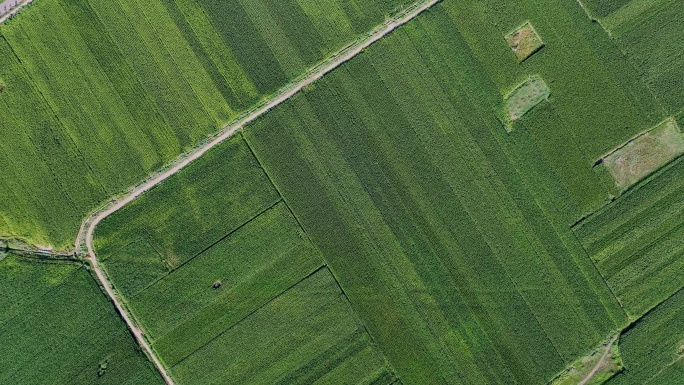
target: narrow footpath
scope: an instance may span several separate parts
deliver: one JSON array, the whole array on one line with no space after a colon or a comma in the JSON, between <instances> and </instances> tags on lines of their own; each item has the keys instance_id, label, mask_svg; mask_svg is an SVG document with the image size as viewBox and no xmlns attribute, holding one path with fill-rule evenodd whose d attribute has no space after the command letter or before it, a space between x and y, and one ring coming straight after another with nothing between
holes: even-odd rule
<instances>
[{"instance_id":1,"label":"narrow footpath","mask_svg":"<svg viewBox=\"0 0 684 385\"><path fill-rule=\"evenodd\" d=\"M603 354L595 366L587 375L578 385L584 385L588 383L596 374L602 367L604 362L611 352L611 348L618 338L619 334L613 337L610 341L608 345L607 345Z\"/></svg>"},{"instance_id":2,"label":"narrow footpath","mask_svg":"<svg viewBox=\"0 0 684 385\"><path fill-rule=\"evenodd\" d=\"M282 88L270 98L243 114L207 140L192 150L181 155L167 167L157 172L140 184L131 189L123 196L113 200L93 213L83 222L75 243L75 252L84 253L81 249L85 244L87 257L98 279L140 346L151 359L167 384L172 385L173 381L145 338L143 332L137 325L113 287L106 274L100 265L93 247L93 237L96 226L104 219L134 200L142 194L175 174L216 146L232 136L239 130L248 124L290 98L328 73L359 54L365 49L397 28L413 19L441 0L429 0L416 3L376 28L367 35L357 40L314 67L296 80Z\"/></svg>"}]
</instances>

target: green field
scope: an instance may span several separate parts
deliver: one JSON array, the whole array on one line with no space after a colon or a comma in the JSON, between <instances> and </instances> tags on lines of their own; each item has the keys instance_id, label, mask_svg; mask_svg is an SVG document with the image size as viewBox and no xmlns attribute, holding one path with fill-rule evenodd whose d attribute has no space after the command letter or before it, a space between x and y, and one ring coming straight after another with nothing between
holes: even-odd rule
<instances>
[{"instance_id":1,"label":"green field","mask_svg":"<svg viewBox=\"0 0 684 385\"><path fill-rule=\"evenodd\" d=\"M570 195L570 204L574 203L581 214L565 210L573 216L569 223L605 204L607 200L607 191L590 167L602 156L635 135L661 122L666 116L658 107L649 91L639 79L637 71L627 63L621 53L598 24L590 22L576 2L555 0L511 2L489 0L477 2L454 0L443 3L456 28L484 68L486 75L504 95L534 74L540 76L551 90L550 102L541 104L515 125L518 137L525 136L537 143L536 156L545 158L550 170L540 172L556 174ZM544 48L520 64L511 56L510 49L501 37L528 19L545 42ZM523 174L532 174L526 168Z\"/></svg>"},{"instance_id":2,"label":"green field","mask_svg":"<svg viewBox=\"0 0 684 385\"><path fill-rule=\"evenodd\" d=\"M651 92L669 114L675 115L684 111L684 58L681 53L681 48L684 43L684 28L680 28L684 20L684 9L678 0L620 0L615 2L625 5L618 9L608 8L600 13L602 24L614 39L615 42L626 55L629 61L638 71L642 79L648 86ZM598 3L595 8L603 8Z\"/></svg>"},{"instance_id":3,"label":"green field","mask_svg":"<svg viewBox=\"0 0 684 385\"><path fill-rule=\"evenodd\" d=\"M281 199L247 147L239 141L233 140L205 155L201 163L195 163L118 212L104 220L99 226L94 241L100 259L105 262L108 270L114 277L120 290L127 296L134 295L172 270L182 265L218 242L252 218L276 204ZM127 279L117 280L119 276Z\"/></svg>"},{"instance_id":4,"label":"green field","mask_svg":"<svg viewBox=\"0 0 684 385\"><path fill-rule=\"evenodd\" d=\"M443 0L247 125L236 134L100 222L93 238L97 259L162 364L177 384L515 384L580 383L600 361L607 343L620 334L619 345L591 383L615 384L684 382L684 331L681 314L684 298L684 142L678 127L684 123L683 9L677 0L479 0ZM19 237L41 249L49 245L69 249L79 225L88 212L120 194L247 111L351 41L363 36L409 4L409 0L339 1L335 0L40 0L0 28L0 237ZM9 255L11 242L0 251L0 344L0 383L151 384L163 382L83 263L50 260L44 250L31 259Z\"/></svg>"},{"instance_id":5,"label":"green field","mask_svg":"<svg viewBox=\"0 0 684 385\"><path fill-rule=\"evenodd\" d=\"M64 262L40 261L10 255L0 261L0 290L3 294L0 298L0 344L2 351L0 358L0 384L110 384L115 385L164 384L153 365L136 346L131 335L111 304L85 268L78 264Z\"/></svg>"},{"instance_id":6,"label":"green field","mask_svg":"<svg viewBox=\"0 0 684 385\"><path fill-rule=\"evenodd\" d=\"M45 0L22 11L21 16L0 27L0 78L5 86L0 95L0 165L3 171L0 190L7 192L0 197L0 235L21 237L33 243L70 248L82 219L92 210L114 194L121 193L213 132L353 39L367 32L408 1L404 0L363 1L360 5L333 1L289 0L212 1L136 0L100 1L84 0Z\"/></svg>"},{"instance_id":7,"label":"green field","mask_svg":"<svg viewBox=\"0 0 684 385\"><path fill-rule=\"evenodd\" d=\"M343 383L373 382L390 384L394 378L383 357L374 346L317 252L273 187L239 134L106 220L97 229L95 243L98 254L113 281L144 328L152 346L178 382L184 384L229 383L273 383L280 381ZM256 365L245 365L248 358Z\"/></svg>"},{"instance_id":8,"label":"green field","mask_svg":"<svg viewBox=\"0 0 684 385\"><path fill-rule=\"evenodd\" d=\"M684 278L681 273L684 250L681 240L684 235L684 220L681 215L684 205L684 163L681 158L648 183L626 194L575 227L574 231L606 280L622 303L627 312L635 319L676 291L684 287Z\"/></svg>"},{"instance_id":9,"label":"green field","mask_svg":"<svg viewBox=\"0 0 684 385\"><path fill-rule=\"evenodd\" d=\"M314 90L298 95L244 130L247 141L337 278L372 334L404 383L458 382L489 383L545 383L570 362L585 354L625 322L624 314L572 234L552 202L560 197L541 188L563 189L555 178L533 186L526 178L547 178L551 170L527 129L507 135L495 115L501 105L501 91L489 78L486 69L470 54L468 40L458 33L457 2L444 2L371 48L319 82ZM501 36L497 34L501 54L517 66ZM531 123L547 118L535 109L528 118ZM554 51L552 32L551 40L539 56ZM565 101L554 100L540 112L556 104L563 111ZM585 172L593 175L589 158L585 157ZM546 21L539 20L534 27L546 28ZM536 62L537 55L522 64Z\"/></svg>"},{"instance_id":10,"label":"green field","mask_svg":"<svg viewBox=\"0 0 684 385\"><path fill-rule=\"evenodd\" d=\"M610 385L655 384L661 385L678 384L684 382L684 320L681 315L684 310L684 291L680 290L675 294L628 328L621 337L620 348L625 369L605 384Z\"/></svg>"}]
</instances>

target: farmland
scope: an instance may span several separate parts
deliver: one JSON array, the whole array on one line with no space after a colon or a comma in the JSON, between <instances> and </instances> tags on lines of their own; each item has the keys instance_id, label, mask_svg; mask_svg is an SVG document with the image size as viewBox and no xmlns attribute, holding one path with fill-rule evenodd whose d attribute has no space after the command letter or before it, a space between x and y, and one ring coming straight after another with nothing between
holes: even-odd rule
<instances>
[{"instance_id":1,"label":"farmland","mask_svg":"<svg viewBox=\"0 0 684 385\"><path fill-rule=\"evenodd\" d=\"M620 349L624 364L626 369L606 383L609 385L648 384L674 384L681 383L684 378L684 364L682 360L684 335L684 325L681 315L684 310L684 291L679 291L631 326L621 337Z\"/></svg>"},{"instance_id":2,"label":"farmland","mask_svg":"<svg viewBox=\"0 0 684 385\"><path fill-rule=\"evenodd\" d=\"M153 347L174 378L181 384L228 383L271 383L281 380L349 382L380 381L391 383L394 378L381 353L375 348L336 282L242 139L238 135L102 223L95 236L98 253L115 285L126 298L128 305L144 327ZM253 366L244 365L246 357L261 364Z\"/></svg>"},{"instance_id":3,"label":"farmland","mask_svg":"<svg viewBox=\"0 0 684 385\"><path fill-rule=\"evenodd\" d=\"M684 37L684 30L680 27L684 21L684 10L677 0L622 0L614 3L620 3L621 7L610 7L604 10L598 3L594 7L600 9L601 22L615 42L626 55L630 63L635 67L650 90L667 112L674 115L684 111L684 58L681 53L681 48Z\"/></svg>"},{"instance_id":4,"label":"farmland","mask_svg":"<svg viewBox=\"0 0 684 385\"><path fill-rule=\"evenodd\" d=\"M108 197L122 192L200 141L226 123L353 39L383 21L405 2L390 0L364 3L359 7L340 6L334 1L175 1L171 0L73 1L46 0L22 11L22 16L0 27L0 75L4 88L0 96L1 163L3 172L0 189L7 192L1 199L0 235L21 237L35 243L63 248L70 247L81 220ZM274 12L283 6L288 12Z\"/></svg>"},{"instance_id":5,"label":"farmland","mask_svg":"<svg viewBox=\"0 0 684 385\"><path fill-rule=\"evenodd\" d=\"M93 279L81 265L65 262L37 261L11 255L0 261L0 289L3 294L0 300L0 343L4 351L0 358L0 383L18 384L159 384L163 383L152 365L135 345L127 329Z\"/></svg>"},{"instance_id":6,"label":"farmland","mask_svg":"<svg viewBox=\"0 0 684 385\"><path fill-rule=\"evenodd\" d=\"M314 89L296 96L244 131L247 141L335 275L403 382L417 383L459 378L464 382L515 383L543 383L627 322L625 317L583 250L563 223L565 214L552 206L559 195L546 193L529 178L548 176L550 168L530 127L545 122L552 108L570 115L570 105L579 103L565 90L515 123L517 128L508 136L495 116L502 106L502 94L518 77L511 72L500 88L489 78L486 65L469 55L475 43L458 31L469 32L457 18L457 10L469 5L445 2L385 39L319 82ZM544 33L548 21L541 18L532 20L548 46L521 64L546 73L557 84L566 84L541 59L554 50L555 33ZM501 34L496 33L499 53L517 67ZM571 171L592 175L592 156L580 156L581 168ZM566 181L553 178L546 185L562 192ZM624 94L615 89L615 97L630 105ZM596 143L583 144L599 155ZM601 195L606 194L598 181L592 181ZM583 119L575 114L566 117L570 122ZM575 54L563 57L576 62ZM596 112L594 119L608 119Z\"/></svg>"},{"instance_id":7,"label":"farmland","mask_svg":"<svg viewBox=\"0 0 684 385\"><path fill-rule=\"evenodd\" d=\"M684 204L683 193L684 164L680 158L649 182L637 189L632 190L575 227L574 231L595 263L597 267L631 316L636 319L654 306L684 286L684 281L681 274L683 249L681 243L684 220L681 215Z\"/></svg>"},{"instance_id":8,"label":"farmland","mask_svg":"<svg viewBox=\"0 0 684 385\"><path fill-rule=\"evenodd\" d=\"M675 0L430 1L390 21L409 1L265 0L115 0L43 0L0 28L0 137L0 235L25 239L32 250L9 249L24 242L9 240L0 255L0 345L11 353L0 359L0 383L261 384L279 383L452 384L678 383L684 376L681 313L683 304L684 162L681 32L682 11ZM107 201L106 206L82 224L74 254L50 254L50 246L68 250L82 217ZM356 38L356 47L334 54Z\"/></svg>"}]
</instances>

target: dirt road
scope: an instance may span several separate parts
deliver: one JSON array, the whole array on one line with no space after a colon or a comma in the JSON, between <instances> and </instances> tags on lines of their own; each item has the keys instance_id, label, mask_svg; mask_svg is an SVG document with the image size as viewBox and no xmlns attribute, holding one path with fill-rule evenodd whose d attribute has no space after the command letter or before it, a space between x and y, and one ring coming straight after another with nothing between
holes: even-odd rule
<instances>
[{"instance_id":1,"label":"dirt road","mask_svg":"<svg viewBox=\"0 0 684 385\"><path fill-rule=\"evenodd\" d=\"M180 156L169 166L153 175L142 183L132 189L124 196L111 202L93 213L83 222L75 243L75 252L81 252L80 248L85 244L88 257L98 279L113 302L140 345L151 358L167 384L173 384L173 381L146 341L142 332L127 311L98 262L93 246L93 237L96 226L105 218L134 200L142 194L175 174L213 148L232 136L246 125L290 98L304 88L360 53L366 48L400 26L406 23L441 0L429 0L417 3L373 30L370 34L356 41L313 68L304 75L280 90L273 96L254 108L250 110L225 127L210 139L196 148Z\"/></svg>"},{"instance_id":2,"label":"dirt road","mask_svg":"<svg viewBox=\"0 0 684 385\"><path fill-rule=\"evenodd\" d=\"M588 383L593 377L601 368L606 358L610 353L612 345L617 339L619 335L615 335L611 340L607 346L603 354L600 359L592 370L587 375L578 385L584 385Z\"/></svg>"},{"instance_id":3,"label":"dirt road","mask_svg":"<svg viewBox=\"0 0 684 385\"><path fill-rule=\"evenodd\" d=\"M0 24L15 14L23 7L31 3L33 0L7 0L0 3Z\"/></svg>"}]
</instances>

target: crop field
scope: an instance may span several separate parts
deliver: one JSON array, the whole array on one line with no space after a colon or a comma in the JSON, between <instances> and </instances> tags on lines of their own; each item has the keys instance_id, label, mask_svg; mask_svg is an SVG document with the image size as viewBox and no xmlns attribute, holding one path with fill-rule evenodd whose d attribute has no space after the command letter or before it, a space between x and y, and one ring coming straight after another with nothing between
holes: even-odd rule
<instances>
[{"instance_id":1,"label":"crop field","mask_svg":"<svg viewBox=\"0 0 684 385\"><path fill-rule=\"evenodd\" d=\"M684 54L684 11L678 0L441 0L409 8L412 0L40 0L0 27L0 307L0 383L109 384L460 384L670 384L684 381L684 156ZM108 206L82 228L88 253L51 253L51 248L69 251L82 219L108 201ZM369 42L336 56L333 67L330 56L354 40ZM369 31L386 28L368 40Z\"/></svg>"},{"instance_id":2,"label":"crop field","mask_svg":"<svg viewBox=\"0 0 684 385\"><path fill-rule=\"evenodd\" d=\"M140 198L100 224L94 241L100 257L105 263L120 290L127 296L132 296L170 271L190 260L260 213L276 204L280 198L247 146L237 138L205 155L206 163L195 163ZM116 279L120 276L126 279Z\"/></svg>"},{"instance_id":3,"label":"crop field","mask_svg":"<svg viewBox=\"0 0 684 385\"><path fill-rule=\"evenodd\" d=\"M407 2L403 0L366 1L357 7L332 1L286 0L215 1L133 0L102 1L80 0L46 0L23 10L20 17L0 27L0 77L4 86L0 95L1 177L0 190L7 191L0 200L0 235L24 238L34 243L64 248L70 248L81 220L108 197L120 193L191 147L245 110L287 83L328 55L369 30Z\"/></svg>"},{"instance_id":4,"label":"crop field","mask_svg":"<svg viewBox=\"0 0 684 385\"><path fill-rule=\"evenodd\" d=\"M599 25L590 22L576 2L565 2L556 0L509 2L490 0L476 2L453 0L443 4L458 31L463 37L472 53L483 64L485 75L503 95L533 75L539 75L552 91L550 102L541 104L531 112L530 116L515 123L515 133L509 140L537 152L536 157L545 159L547 170L539 170L544 174L556 174L569 196L569 203L577 208L563 210L569 215L564 226L604 205L608 198L608 191L591 167L597 159L635 135L661 122L665 117L647 88L639 79L637 71L625 61L621 53ZM502 37L525 21L529 21L544 42L544 48L521 63L517 62L508 45ZM527 151L515 149L521 155ZM536 146L524 142L533 141Z\"/></svg>"},{"instance_id":5,"label":"crop field","mask_svg":"<svg viewBox=\"0 0 684 385\"><path fill-rule=\"evenodd\" d=\"M652 129L636 137L603 158L602 162L613 177L615 182L619 188L624 189L639 181L648 175L684 153L684 138L675 120L671 118Z\"/></svg>"},{"instance_id":6,"label":"crop field","mask_svg":"<svg viewBox=\"0 0 684 385\"><path fill-rule=\"evenodd\" d=\"M572 238L569 228L555 227L563 218L549 204L554 197L546 196L517 172L518 167L545 168L539 157L530 160L519 154L515 134L506 135L495 115L501 105L501 91L488 79L486 70L469 53L469 42L457 32L463 23L455 23L458 4L445 2L383 40L316 84L316 88L294 98L245 129L245 137L265 169L328 264L393 367L405 383L452 381L498 383L545 383L569 363L590 350L615 329L625 325L626 317L580 246ZM501 54L516 65L501 34L497 34ZM528 141L526 146L539 154L539 148ZM534 195L540 196L541 207L534 203ZM529 120L544 118L535 112ZM520 135L530 139L525 129Z\"/></svg>"},{"instance_id":7,"label":"crop field","mask_svg":"<svg viewBox=\"0 0 684 385\"><path fill-rule=\"evenodd\" d=\"M684 164L680 158L646 184L626 194L597 213L574 227L574 231L610 286L621 301L626 311L633 317L638 317L679 289L684 287L684 280L681 273L684 261L684 248L681 242L684 231L684 220L681 213L684 208Z\"/></svg>"},{"instance_id":8,"label":"crop field","mask_svg":"<svg viewBox=\"0 0 684 385\"><path fill-rule=\"evenodd\" d=\"M396 377L388 371L387 364L377 350L370 342L368 335L353 314L348 302L327 269L322 268L248 315L173 367L172 371L180 383L196 384L219 383L241 384L300 383L358 384L364 383L392 384Z\"/></svg>"},{"instance_id":9,"label":"crop field","mask_svg":"<svg viewBox=\"0 0 684 385\"><path fill-rule=\"evenodd\" d=\"M629 60L638 70L643 80L649 87L651 91L669 114L676 114L684 111L684 57L681 53L681 48L684 43L684 29L680 27L684 21L684 10L679 1L675 0L638 0L626 1L622 0L623 6L618 9L611 9L601 13L603 26L607 29L618 45L626 54Z\"/></svg>"},{"instance_id":10,"label":"crop field","mask_svg":"<svg viewBox=\"0 0 684 385\"><path fill-rule=\"evenodd\" d=\"M668 299L631 326L621 337L620 348L625 370L606 383L607 385L648 384L680 384L684 379L684 319L681 314L684 310L684 291L681 290Z\"/></svg>"},{"instance_id":11,"label":"crop field","mask_svg":"<svg viewBox=\"0 0 684 385\"><path fill-rule=\"evenodd\" d=\"M0 344L2 351L0 358L0 383L12 384L164 384L151 363L138 349L124 324L89 273L81 265L65 262L51 262L32 260L11 255L0 261L0 290L3 294L0 298Z\"/></svg>"},{"instance_id":12,"label":"crop field","mask_svg":"<svg viewBox=\"0 0 684 385\"><path fill-rule=\"evenodd\" d=\"M180 384L231 383L271 383L290 380L304 382L317 379L331 383L373 381L391 383L394 377L383 357L373 345L323 261L271 184L242 138L238 135L122 210L107 218L97 229L96 246L104 265L117 288L125 295L128 305L144 327L153 347L172 374ZM246 358L261 363L254 366L244 365Z\"/></svg>"}]
</instances>

